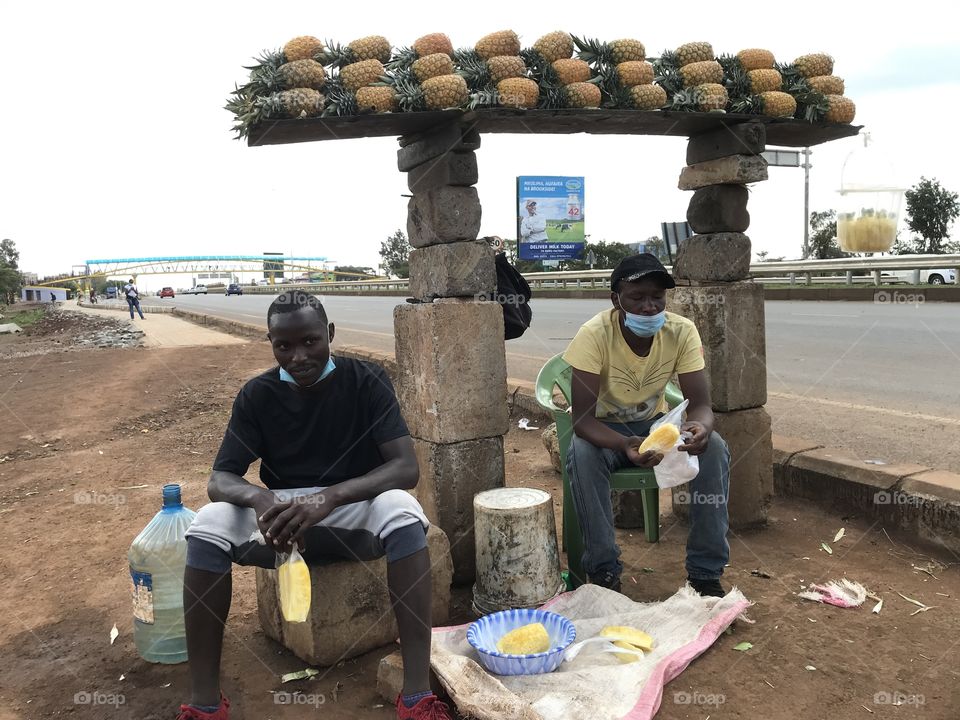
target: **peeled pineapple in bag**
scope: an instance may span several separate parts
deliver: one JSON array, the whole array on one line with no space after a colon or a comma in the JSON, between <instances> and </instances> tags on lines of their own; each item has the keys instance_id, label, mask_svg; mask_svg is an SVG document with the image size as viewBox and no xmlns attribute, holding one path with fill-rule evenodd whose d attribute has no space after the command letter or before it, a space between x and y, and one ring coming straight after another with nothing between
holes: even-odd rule
<instances>
[{"instance_id":1,"label":"peeled pineapple in bag","mask_svg":"<svg viewBox=\"0 0 960 720\"><path fill-rule=\"evenodd\" d=\"M288 557L278 568L279 582L279 596L282 615L286 622L304 622L308 616L311 600L311 585L309 569L295 545Z\"/></svg>"}]
</instances>

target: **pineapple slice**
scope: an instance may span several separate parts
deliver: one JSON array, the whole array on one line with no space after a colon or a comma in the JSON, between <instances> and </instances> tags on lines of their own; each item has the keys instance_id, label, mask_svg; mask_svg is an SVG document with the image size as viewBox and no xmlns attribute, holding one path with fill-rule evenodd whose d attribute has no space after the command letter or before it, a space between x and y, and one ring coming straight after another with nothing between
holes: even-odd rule
<instances>
[{"instance_id":1,"label":"pineapple slice","mask_svg":"<svg viewBox=\"0 0 960 720\"><path fill-rule=\"evenodd\" d=\"M642 655L631 653L614 653L620 663L626 664L629 663L636 662L642 659ZM613 641L614 646L633 651L641 652L642 648L620 640Z\"/></svg>"},{"instance_id":2,"label":"pineapple slice","mask_svg":"<svg viewBox=\"0 0 960 720\"><path fill-rule=\"evenodd\" d=\"M653 638L648 634L636 628L628 626L606 626L600 631L599 636L613 640L616 646L621 642L625 644L618 646L630 649L636 649L648 652L652 651L654 643Z\"/></svg>"},{"instance_id":3,"label":"pineapple slice","mask_svg":"<svg viewBox=\"0 0 960 720\"><path fill-rule=\"evenodd\" d=\"M649 450L662 454L669 451L680 437L680 431L678 427L670 423L667 423L655 429L640 445L638 452L643 453Z\"/></svg>"},{"instance_id":4,"label":"pineapple slice","mask_svg":"<svg viewBox=\"0 0 960 720\"><path fill-rule=\"evenodd\" d=\"M496 647L499 653L515 655L524 655L544 652L550 649L550 640L548 632L542 623L532 623L515 629L505 634L497 643Z\"/></svg>"},{"instance_id":5,"label":"pineapple slice","mask_svg":"<svg viewBox=\"0 0 960 720\"><path fill-rule=\"evenodd\" d=\"M286 622L304 622L309 612L311 601L311 582L308 566L295 548L287 561L282 564L278 570L279 588L279 598L283 617Z\"/></svg>"}]
</instances>

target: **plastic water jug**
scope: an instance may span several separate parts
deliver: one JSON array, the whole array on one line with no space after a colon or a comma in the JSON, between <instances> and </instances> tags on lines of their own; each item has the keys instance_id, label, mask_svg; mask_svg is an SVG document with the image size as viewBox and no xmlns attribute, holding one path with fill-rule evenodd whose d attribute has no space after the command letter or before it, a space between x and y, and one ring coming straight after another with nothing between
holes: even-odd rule
<instances>
[{"instance_id":1,"label":"plastic water jug","mask_svg":"<svg viewBox=\"0 0 960 720\"><path fill-rule=\"evenodd\" d=\"M183 612L183 579L186 555L186 540L184 536L196 513L183 506L179 484L168 484L163 487L163 507L134 540L128 552L134 617L134 641L140 656L150 662L173 664L187 661L187 652Z\"/></svg>"}]
</instances>

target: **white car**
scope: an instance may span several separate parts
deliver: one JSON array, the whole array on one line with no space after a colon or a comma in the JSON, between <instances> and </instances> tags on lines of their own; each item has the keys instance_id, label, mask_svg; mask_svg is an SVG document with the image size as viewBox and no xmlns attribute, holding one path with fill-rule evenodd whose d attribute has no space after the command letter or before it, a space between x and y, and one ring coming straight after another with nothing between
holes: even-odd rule
<instances>
[{"instance_id":1,"label":"white car","mask_svg":"<svg viewBox=\"0 0 960 720\"><path fill-rule=\"evenodd\" d=\"M955 270L951 269L927 269L919 271L919 283L924 284L938 285L947 284L956 284L957 280ZM899 282L910 283L914 283L914 275L915 271L911 270L890 271L889 275L895 277Z\"/></svg>"},{"instance_id":2,"label":"white car","mask_svg":"<svg viewBox=\"0 0 960 720\"><path fill-rule=\"evenodd\" d=\"M198 285L194 287L182 290L180 294L208 294L208 291L205 285Z\"/></svg>"}]
</instances>

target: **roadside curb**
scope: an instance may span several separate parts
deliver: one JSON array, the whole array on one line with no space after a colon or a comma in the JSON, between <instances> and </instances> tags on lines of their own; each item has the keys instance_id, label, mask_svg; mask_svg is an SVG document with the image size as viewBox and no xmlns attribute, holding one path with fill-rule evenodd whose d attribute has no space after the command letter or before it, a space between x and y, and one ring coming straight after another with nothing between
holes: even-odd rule
<instances>
[{"instance_id":1,"label":"roadside curb","mask_svg":"<svg viewBox=\"0 0 960 720\"><path fill-rule=\"evenodd\" d=\"M81 307L94 310L106 310L126 313L130 312L128 306L100 304L101 303L93 304L86 302L76 303ZM170 314L175 312L176 307L169 307L141 304L141 309L144 314L154 313L157 314Z\"/></svg>"},{"instance_id":2,"label":"roadside curb","mask_svg":"<svg viewBox=\"0 0 960 720\"><path fill-rule=\"evenodd\" d=\"M830 511L852 511L864 514L868 518L911 534L942 551L960 555L960 474L915 464L880 463L857 458L848 450L825 447L804 439L774 434L772 438L775 495L809 500ZM542 424L554 422L551 414L543 409L536 400L534 383L508 378L508 401L512 417L523 416ZM265 328L258 326L216 318L176 309L174 314L187 320L249 338L265 340ZM336 346L336 354L381 365L395 383L397 367L394 354L359 346Z\"/></svg>"}]
</instances>

